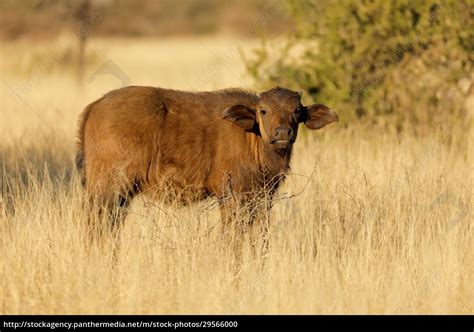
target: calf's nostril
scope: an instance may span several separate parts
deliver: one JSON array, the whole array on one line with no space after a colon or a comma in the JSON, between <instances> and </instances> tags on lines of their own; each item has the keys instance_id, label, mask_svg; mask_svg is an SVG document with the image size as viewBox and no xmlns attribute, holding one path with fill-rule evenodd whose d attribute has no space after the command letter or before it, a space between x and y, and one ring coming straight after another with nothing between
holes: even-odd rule
<instances>
[{"instance_id":1,"label":"calf's nostril","mask_svg":"<svg viewBox=\"0 0 474 332\"><path fill-rule=\"evenodd\" d=\"M292 129L288 127L277 127L275 130L275 136L277 137L281 137L286 139L292 135Z\"/></svg>"}]
</instances>

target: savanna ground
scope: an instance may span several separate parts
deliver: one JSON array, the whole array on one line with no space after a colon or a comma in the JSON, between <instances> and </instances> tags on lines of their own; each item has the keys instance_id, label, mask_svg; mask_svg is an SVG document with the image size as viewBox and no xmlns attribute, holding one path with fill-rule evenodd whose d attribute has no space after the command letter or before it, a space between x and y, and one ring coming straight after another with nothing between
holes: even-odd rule
<instances>
[{"instance_id":1,"label":"savanna ground","mask_svg":"<svg viewBox=\"0 0 474 332\"><path fill-rule=\"evenodd\" d=\"M271 234L269 254L264 265L247 250L239 274L235 274L230 263L232 256L222 246L218 209L211 201L185 208L162 206L143 197L136 198L122 231L120 249L115 261L110 238L103 248L87 251L84 216L81 208L83 191L73 163L77 116L84 106L109 90L124 84L149 85L183 89L213 89L234 86L252 87L237 51L230 46L241 42L216 37L196 39L95 39L91 41L86 82L82 87L75 82L74 73L57 60L47 65L48 52L57 48L56 44L37 44L32 48L28 41L3 43L1 55L0 144L2 179L2 197L0 215L0 314L55 313L220 313L294 313L298 314L371 313L474 313L474 244L472 218L473 154L474 149L472 123L446 128L443 122L421 134L406 130L401 133L389 126L342 122L315 132L302 132L296 144L291 174L279 192L271 217ZM98 75L87 81L105 62L109 75ZM331 100L317 101L331 105Z\"/></svg>"}]
</instances>

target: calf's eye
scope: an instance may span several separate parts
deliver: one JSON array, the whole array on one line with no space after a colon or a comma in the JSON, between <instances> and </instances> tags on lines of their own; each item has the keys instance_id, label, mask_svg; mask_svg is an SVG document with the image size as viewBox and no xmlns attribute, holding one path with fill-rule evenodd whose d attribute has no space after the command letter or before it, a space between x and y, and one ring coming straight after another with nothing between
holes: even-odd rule
<instances>
[{"instance_id":1,"label":"calf's eye","mask_svg":"<svg viewBox=\"0 0 474 332\"><path fill-rule=\"evenodd\" d=\"M261 110L260 113L261 115L265 115L267 113L266 110Z\"/></svg>"}]
</instances>

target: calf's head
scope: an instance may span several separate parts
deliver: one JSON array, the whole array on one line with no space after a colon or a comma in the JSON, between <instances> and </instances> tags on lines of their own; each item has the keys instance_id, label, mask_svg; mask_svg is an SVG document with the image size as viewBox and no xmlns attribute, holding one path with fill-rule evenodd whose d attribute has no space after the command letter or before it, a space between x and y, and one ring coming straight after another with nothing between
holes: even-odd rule
<instances>
[{"instance_id":1,"label":"calf's head","mask_svg":"<svg viewBox=\"0 0 474 332\"><path fill-rule=\"evenodd\" d=\"M299 123L304 123L307 128L315 130L323 127L333 122L338 122L338 115L323 104L315 104L308 106L301 105L301 94L297 92L277 87L260 94L257 105L251 106L239 104L230 106L224 110L222 114L223 118L232 122L246 131L253 132L261 137L264 142L275 149L288 149L295 141L297 136Z\"/></svg>"}]
</instances>

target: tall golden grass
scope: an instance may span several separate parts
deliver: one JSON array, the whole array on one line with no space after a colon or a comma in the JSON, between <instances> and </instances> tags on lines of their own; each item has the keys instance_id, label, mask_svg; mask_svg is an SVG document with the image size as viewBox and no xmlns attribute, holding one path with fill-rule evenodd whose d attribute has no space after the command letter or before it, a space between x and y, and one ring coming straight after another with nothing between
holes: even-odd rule
<instances>
[{"instance_id":1,"label":"tall golden grass","mask_svg":"<svg viewBox=\"0 0 474 332\"><path fill-rule=\"evenodd\" d=\"M106 237L104 246L88 249L85 233L85 221L81 206L83 192L73 166L75 123L78 114L87 103L121 83L113 76L100 76L80 89L70 72L55 69L42 76L20 100L11 92L29 76L15 74L15 66L29 59L18 44L6 45L2 57L0 144L2 179L2 196L0 215L0 314L55 313L220 313L265 313L326 314L343 313L474 313L474 250L472 218L473 156L473 126L447 131L442 124L421 136L385 127L373 127L358 123L341 123L316 132L302 132L296 145L290 175L278 195L271 217L269 254L264 264L247 249L237 275L230 264L233 258L222 243L218 210L209 201L184 208L163 206L142 196L135 200L122 231L120 247L115 258L111 239ZM91 46L103 59L110 59L130 78L131 83L188 89L201 78L202 89L249 85L237 52L225 56L230 40L211 39L201 42L185 39L167 40L94 40ZM215 56L228 57L224 67L217 65Z\"/></svg>"}]
</instances>

